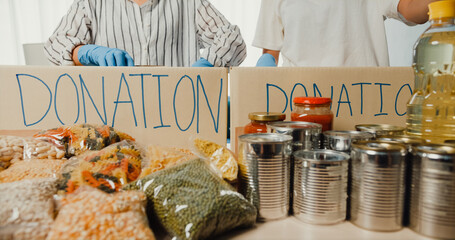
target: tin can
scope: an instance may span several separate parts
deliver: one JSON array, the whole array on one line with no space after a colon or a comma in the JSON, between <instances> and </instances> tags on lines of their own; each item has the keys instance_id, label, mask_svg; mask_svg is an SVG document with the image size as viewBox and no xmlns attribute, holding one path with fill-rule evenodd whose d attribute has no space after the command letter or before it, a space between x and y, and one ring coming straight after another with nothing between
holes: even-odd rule
<instances>
[{"instance_id":1,"label":"tin can","mask_svg":"<svg viewBox=\"0 0 455 240\"><path fill-rule=\"evenodd\" d=\"M279 219L287 216L289 211L290 171L290 161L292 137L286 135L271 133L258 133L256 134L248 134L239 136L239 154L238 158L239 166L239 192L243 194L247 200L254 204L258 211L258 220L263 221Z\"/></svg>"},{"instance_id":2,"label":"tin can","mask_svg":"<svg viewBox=\"0 0 455 240\"><path fill-rule=\"evenodd\" d=\"M271 123L267 125L268 132L281 134L288 135L292 137L292 152L302 150L306 150L321 149L322 125L317 123L296 121L297 122L289 121L284 121L282 122L277 122ZM291 182L290 191L290 214L294 213L293 212L292 206L293 198L293 194L294 170L294 160L291 154L291 173L290 178Z\"/></svg>"},{"instance_id":3,"label":"tin can","mask_svg":"<svg viewBox=\"0 0 455 240\"><path fill-rule=\"evenodd\" d=\"M347 154L331 150L317 150L305 151L301 150L293 153L295 162L294 171L294 187L293 208L295 217L302 221L312 224L334 224L343 221L346 217L347 191L347 187L349 158Z\"/></svg>"},{"instance_id":4,"label":"tin can","mask_svg":"<svg viewBox=\"0 0 455 240\"><path fill-rule=\"evenodd\" d=\"M405 133L405 128L403 127L386 124L359 124L355 126L355 127L357 131L364 131L369 132L374 134L375 138L377 137L384 136L395 136L404 135Z\"/></svg>"},{"instance_id":5,"label":"tin can","mask_svg":"<svg viewBox=\"0 0 455 240\"><path fill-rule=\"evenodd\" d=\"M355 225L369 230L378 231L396 231L402 229L405 174L405 159L407 151L405 145L399 143L395 143L378 141L360 141L352 144L351 156L352 166L351 173L352 179L351 194L350 198L351 204L351 220Z\"/></svg>"},{"instance_id":6,"label":"tin can","mask_svg":"<svg viewBox=\"0 0 455 240\"><path fill-rule=\"evenodd\" d=\"M414 158L413 161L410 207L411 205L410 218L410 228L417 233L439 239L455 239L455 146L444 144L422 144L413 147Z\"/></svg>"},{"instance_id":7,"label":"tin can","mask_svg":"<svg viewBox=\"0 0 455 240\"><path fill-rule=\"evenodd\" d=\"M363 131L325 131L323 133L324 139L323 144L324 148L332 150L350 153L351 145L352 142L360 141L365 140L369 140L373 139L374 135L372 133Z\"/></svg>"},{"instance_id":8,"label":"tin can","mask_svg":"<svg viewBox=\"0 0 455 240\"><path fill-rule=\"evenodd\" d=\"M404 144L407 148L406 162L405 177L405 195L404 199L405 203L404 206L403 225L406 226L409 224L410 206L408 203L410 202L410 192L412 176L412 170L414 154L413 153L413 147L421 144L425 143L425 140L419 137L403 135L404 136L382 136L376 139L378 140Z\"/></svg>"}]
</instances>

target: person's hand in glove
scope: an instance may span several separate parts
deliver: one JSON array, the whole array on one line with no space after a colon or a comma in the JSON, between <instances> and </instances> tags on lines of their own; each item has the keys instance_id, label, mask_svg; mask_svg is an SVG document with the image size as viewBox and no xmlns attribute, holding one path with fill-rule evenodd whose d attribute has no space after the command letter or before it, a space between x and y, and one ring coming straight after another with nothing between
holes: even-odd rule
<instances>
[{"instance_id":1,"label":"person's hand in glove","mask_svg":"<svg viewBox=\"0 0 455 240\"><path fill-rule=\"evenodd\" d=\"M102 46L96 45L83 45L74 50L78 51L77 52L77 59L82 65L91 66L134 66L134 62L132 58L126 51L115 48L110 48Z\"/></svg>"},{"instance_id":2,"label":"person's hand in glove","mask_svg":"<svg viewBox=\"0 0 455 240\"><path fill-rule=\"evenodd\" d=\"M275 60L275 59L272 55L268 53L264 53L258 60L256 66L257 67L275 67L277 66Z\"/></svg>"},{"instance_id":3,"label":"person's hand in glove","mask_svg":"<svg viewBox=\"0 0 455 240\"><path fill-rule=\"evenodd\" d=\"M203 58L201 58L193 64L192 63L192 67L215 67L212 64L205 59Z\"/></svg>"}]
</instances>

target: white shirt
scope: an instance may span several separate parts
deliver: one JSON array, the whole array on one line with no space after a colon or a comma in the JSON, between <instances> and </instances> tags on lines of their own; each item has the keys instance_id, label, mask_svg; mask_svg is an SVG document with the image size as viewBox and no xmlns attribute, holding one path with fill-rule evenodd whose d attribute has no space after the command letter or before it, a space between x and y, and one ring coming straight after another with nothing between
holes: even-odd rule
<instances>
[{"instance_id":1,"label":"white shirt","mask_svg":"<svg viewBox=\"0 0 455 240\"><path fill-rule=\"evenodd\" d=\"M207 0L150 0L140 6L131 0L75 0L73 4L45 45L45 52L51 62L57 65L74 65L72 58L72 51L76 46L84 44L93 44L126 50L133 59L136 65L190 66L202 56L215 66L237 66L246 58L246 47L238 27L229 23Z\"/></svg>"},{"instance_id":2,"label":"white shirt","mask_svg":"<svg viewBox=\"0 0 455 240\"><path fill-rule=\"evenodd\" d=\"M261 8L255 37L253 43L256 47L280 51L283 58L283 66L388 66L389 62L384 23L385 18L393 18L405 21L403 17L399 14L397 8L399 0L262 0Z\"/></svg>"}]
</instances>

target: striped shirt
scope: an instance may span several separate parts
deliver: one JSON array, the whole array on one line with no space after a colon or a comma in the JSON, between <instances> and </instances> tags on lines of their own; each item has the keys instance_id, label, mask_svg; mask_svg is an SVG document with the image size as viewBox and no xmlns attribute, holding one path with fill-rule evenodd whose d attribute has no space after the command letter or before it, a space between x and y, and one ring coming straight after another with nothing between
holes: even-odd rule
<instances>
[{"instance_id":1,"label":"striped shirt","mask_svg":"<svg viewBox=\"0 0 455 240\"><path fill-rule=\"evenodd\" d=\"M49 60L56 65L74 65L72 58L72 50L79 45L92 44L121 49L127 51L134 60L135 65L183 66L190 66L201 57L206 59L215 66L238 66L246 58L246 46L238 27L229 23L223 15L218 11L206 0L149 0L140 6L132 0L75 0L71 7L45 45L44 50Z\"/></svg>"}]
</instances>

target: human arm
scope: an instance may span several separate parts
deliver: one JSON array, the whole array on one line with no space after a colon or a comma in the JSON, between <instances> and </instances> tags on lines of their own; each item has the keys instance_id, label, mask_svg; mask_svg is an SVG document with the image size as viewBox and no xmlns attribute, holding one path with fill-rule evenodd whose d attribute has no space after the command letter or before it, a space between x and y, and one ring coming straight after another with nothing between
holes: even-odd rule
<instances>
[{"instance_id":1,"label":"human arm","mask_svg":"<svg viewBox=\"0 0 455 240\"><path fill-rule=\"evenodd\" d=\"M258 60L256 64L256 67L276 67L278 63L279 51L276 51L267 49L263 49L263 54Z\"/></svg>"},{"instance_id":2,"label":"human arm","mask_svg":"<svg viewBox=\"0 0 455 240\"><path fill-rule=\"evenodd\" d=\"M64 65L68 66L75 65L73 54L74 50L77 46L86 44L91 42L91 28L90 30L91 21L88 14L86 3L84 0L80 0L74 2L54 32L45 43L44 51L49 61L56 65Z\"/></svg>"},{"instance_id":3,"label":"human arm","mask_svg":"<svg viewBox=\"0 0 455 240\"><path fill-rule=\"evenodd\" d=\"M263 49L263 54L267 54L266 53L270 54L274 57L276 66L278 63L280 51L273 50L267 49Z\"/></svg>"},{"instance_id":4,"label":"human arm","mask_svg":"<svg viewBox=\"0 0 455 240\"><path fill-rule=\"evenodd\" d=\"M277 66L279 58L280 50L283 44L284 36L284 29L282 24L280 15L278 10L281 0L262 0L261 5L259 16L257 24L255 36L253 42L253 46L258 47L263 49L263 54L257 62L256 66Z\"/></svg>"},{"instance_id":5,"label":"human arm","mask_svg":"<svg viewBox=\"0 0 455 240\"><path fill-rule=\"evenodd\" d=\"M425 23L428 19L428 4L436 0L400 0L399 4L398 5L398 12L408 21L420 24Z\"/></svg>"},{"instance_id":6,"label":"human arm","mask_svg":"<svg viewBox=\"0 0 455 240\"><path fill-rule=\"evenodd\" d=\"M201 3L196 12L196 18L197 32L202 49L201 57L205 59L211 64L217 67L234 66L240 65L246 57L246 45L241 35L238 27L229 23L225 17L220 13L206 0L200 0Z\"/></svg>"}]
</instances>

